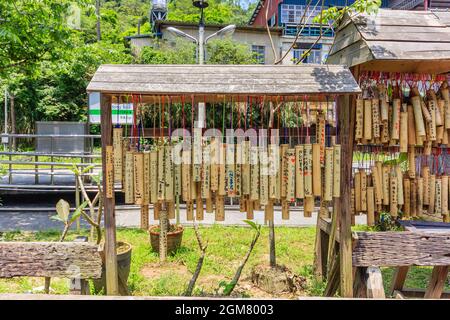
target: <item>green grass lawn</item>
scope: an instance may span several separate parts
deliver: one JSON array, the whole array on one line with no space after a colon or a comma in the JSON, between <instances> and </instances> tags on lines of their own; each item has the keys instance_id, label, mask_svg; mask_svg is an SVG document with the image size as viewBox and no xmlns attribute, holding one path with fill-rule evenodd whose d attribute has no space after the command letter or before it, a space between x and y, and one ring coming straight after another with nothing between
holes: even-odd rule
<instances>
[{"instance_id":1,"label":"green grass lawn","mask_svg":"<svg viewBox=\"0 0 450 320\"><path fill-rule=\"evenodd\" d=\"M182 246L175 255L169 257L168 262L164 265L159 265L158 255L152 251L147 233L137 229L119 229L117 233L118 240L129 242L133 246L131 270L128 282L131 295L170 296L182 295L195 269L199 255L199 250L193 228L186 228L183 237ZM194 294L197 295L213 295L222 280L230 281L247 250L252 237L252 229L242 227L225 227L216 225L211 227L200 227L201 235L208 244L207 254ZM325 284L317 282L314 278L312 272L315 232L315 228L297 228L277 227L276 232L276 243L277 263L285 265L290 268L293 272L306 278L307 285L304 291L299 295L318 296L322 295ZM244 270L238 292L241 297L271 297L270 295L252 288L249 278L252 267L259 264L267 264L269 259L268 252L268 228L264 227L260 238ZM0 293L24 293L44 285L44 278L29 278L0 279ZM0 233L0 241L55 241L59 235L59 231L48 231L35 233L25 232L12 232ZM410 272L406 283L407 287L425 288L431 273L431 268L423 267L413 267ZM68 281L64 279L52 279L52 288L56 294L68 293ZM386 292L387 292L393 272L392 268L382 268ZM77 233L71 232L67 238L67 242L76 237Z\"/></svg>"}]
</instances>

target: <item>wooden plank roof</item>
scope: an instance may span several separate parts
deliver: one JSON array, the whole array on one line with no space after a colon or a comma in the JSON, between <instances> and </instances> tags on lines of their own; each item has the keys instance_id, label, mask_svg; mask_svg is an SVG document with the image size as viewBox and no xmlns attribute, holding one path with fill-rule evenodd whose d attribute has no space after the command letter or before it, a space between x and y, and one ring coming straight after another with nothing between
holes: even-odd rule
<instances>
[{"instance_id":1,"label":"wooden plank roof","mask_svg":"<svg viewBox=\"0 0 450 320\"><path fill-rule=\"evenodd\" d=\"M380 71L445 73L450 71L450 13L443 12L390 10L380 9L377 15L355 15L351 17L347 15L343 20L338 30L328 58L328 63L335 64L343 64L349 66L362 65L362 70L369 65L372 70L376 69ZM432 65L422 62L434 62Z\"/></svg>"},{"instance_id":2,"label":"wooden plank roof","mask_svg":"<svg viewBox=\"0 0 450 320\"><path fill-rule=\"evenodd\" d=\"M345 67L338 65L316 65L306 64L297 66L275 65L103 65L98 68L87 88L88 92L99 92L111 94L137 94L150 95L169 94L176 95L187 94L256 95L291 95L328 93L329 94L359 93L360 89L349 70Z\"/></svg>"}]
</instances>

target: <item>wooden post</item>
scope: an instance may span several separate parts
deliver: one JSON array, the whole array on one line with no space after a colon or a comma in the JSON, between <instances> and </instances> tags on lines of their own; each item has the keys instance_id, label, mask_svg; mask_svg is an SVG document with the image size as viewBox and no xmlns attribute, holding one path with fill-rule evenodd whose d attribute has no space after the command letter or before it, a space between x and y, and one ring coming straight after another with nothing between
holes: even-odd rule
<instances>
[{"instance_id":1,"label":"wooden post","mask_svg":"<svg viewBox=\"0 0 450 320\"><path fill-rule=\"evenodd\" d=\"M351 191L352 171L353 149L354 138L353 135L355 127L355 112L354 103L350 104L350 99L349 95L345 95L338 98L340 136L341 148L341 166L340 207L339 221L340 257L340 292L342 297L350 298L353 297L352 262L351 216Z\"/></svg>"},{"instance_id":2,"label":"wooden post","mask_svg":"<svg viewBox=\"0 0 450 320\"><path fill-rule=\"evenodd\" d=\"M114 174L113 169L107 170L107 161L106 152L107 146L112 146L112 130L111 97L101 93L101 132L102 154L102 169L104 197L104 214L105 236L105 254L106 276L106 286L108 295L119 295L117 262L116 247L116 233L115 210L115 197L113 192L111 197L107 197L106 190L108 190L107 181L113 182L114 179L108 181L107 177Z\"/></svg>"}]
</instances>

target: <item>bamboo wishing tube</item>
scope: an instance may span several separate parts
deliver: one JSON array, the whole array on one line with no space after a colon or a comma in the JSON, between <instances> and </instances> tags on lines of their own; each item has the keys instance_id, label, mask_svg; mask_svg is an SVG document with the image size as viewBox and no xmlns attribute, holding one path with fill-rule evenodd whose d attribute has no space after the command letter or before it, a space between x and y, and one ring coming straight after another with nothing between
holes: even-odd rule
<instances>
[{"instance_id":1,"label":"bamboo wishing tube","mask_svg":"<svg viewBox=\"0 0 450 320\"><path fill-rule=\"evenodd\" d=\"M429 201L428 212L429 214L433 214L435 210L435 206L436 190L436 176L434 175L430 175L429 180Z\"/></svg>"},{"instance_id":2,"label":"bamboo wishing tube","mask_svg":"<svg viewBox=\"0 0 450 320\"><path fill-rule=\"evenodd\" d=\"M323 115L319 115L317 120L316 133L316 143L318 143L320 147L320 163L322 167L324 166L325 148L325 118Z\"/></svg>"},{"instance_id":3,"label":"bamboo wishing tube","mask_svg":"<svg viewBox=\"0 0 450 320\"><path fill-rule=\"evenodd\" d=\"M122 154L123 150L123 128L114 128L113 131L113 139L114 161L114 182L118 183L122 182L123 156Z\"/></svg>"},{"instance_id":4,"label":"bamboo wishing tube","mask_svg":"<svg viewBox=\"0 0 450 320\"><path fill-rule=\"evenodd\" d=\"M264 220L267 221L273 221L274 215L274 207L272 199L270 202L269 200L267 205L265 205L264 211L265 215ZM252 214L253 216L253 212L252 210Z\"/></svg>"},{"instance_id":5,"label":"bamboo wishing tube","mask_svg":"<svg viewBox=\"0 0 450 320\"><path fill-rule=\"evenodd\" d=\"M254 219L253 203L254 202L246 198L246 215L247 219L251 219L250 220ZM270 206L271 203L273 207L273 201L269 201L269 203L266 207L265 209L267 210L267 207Z\"/></svg>"},{"instance_id":6,"label":"bamboo wishing tube","mask_svg":"<svg viewBox=\"0 0 450 320\"><path fill-rule=\"evenodd\" d=\"M295 188L296 184L295 177L295 167L296 163L295 156L295 149L287 149L286 154L287 165L286 171L287 169L287 179L286 200L289 202L294 202L296 197L295 196Z\"/></svg>"},{"instance_id":7,"label":"bamboo wishing tube","mask_svg":"<svg viewBox=\"0 0 450 320\"><path fill-rule=\"evenodd\" d=\"M388 143L390 139L389 138L389 125L387 120L382 122L381 131L381 141L383 144Z\"/></svg>"},{"instance_id":8,"label":"bamboo wishing tube","mask_svg":"<svg viewBox=\"0 0 450 320\"><path fill-rule=\"evenodd\" d=\"M216 205L215 220L218 221L224 221L225 219L224 200L224 196L223 196L220 195L216 197Z\"/></svg>"},{"instance_id":9,"label":"bamboo wishing tube","mask_svg":"<svg viewBox=\"0 0 450 320\"><path fill-rule=\"evenodd\" d=\"M286 197L287 183L287 167L286 152L288 148L288 144L282 144L280 147L281 170L281 198L285 198ZM320 157L320 147L319 147L317 156ZM319 166L320 164L320 158L318 158L319 162Z\"/></svg>"},{"instance_id":10,"label":"bamboo wishing tube","mask_svg":"<svg viewBox=\"0 0 450 320\"><path fill-rule=\"evenodd\" d=\"M406 112L401 112L400 117L400 140L399 145L400 143L400 152L406 153L408 150L408 113Z\"/></svg>"},{"instance_id":11,"label":"bamboo wishing tube","mask_svg":"<svg viewBox=\"0 0 450 320\"><path fill-rule=\"evenodd\" d=\"M242 143L240 143L236 145L236 154L235 175L235 193L236 197L240 197L242 194Z\"/></svg>"},{"instance_id":12,"label":"bamboo wishing tube","mask_svg":"<svg viewBox=\"0 0 450 320\"><path fill-rule=\"evenodd\" d=\"M157 191L158 185L158 155L157 151L151 151L150 154L150 203L154 204L158 201L157 197L158 197Z\"/></svg>"},{"instance_id":13,"label":"bamboo wishing tube","mask_svg":"<svg viewBox=\"0 0 450 320\"><path fill-rule=\"evenodd\" d=\"M430 123L432 119L432 117L431 113L428 109L424 101L420 97L420 104L422 111L423 116L426 123Z\"/></svg>"},{"instance_id":14,"label":"bamboo wishing tube","mask_svg":"<svg viewBox=\"0 0 450 320\"><path fill-rule=\"evenodd\" d=\"M366 212L367 210L367 174L364 169L360 169L360 173L361 179L360 177L361 183L361 196L360 194L361 202L360 207L362 212Z\"/></svg>"},{"instance_id":15,"label":"bamboo wishing tube","mask_svg":"<svg viewBox=\"0 0 450 320\"><path fill-rule=\"evenodd\" d=\"M126 166L126 156L127 152L129 149L129 145L130 143L128 139L126 139L122 141L122 180L122 191L125 192L125 188Z\"/></svg>"},{"instance_id":16,"label":"bamboo wishing tube","mask_svg":"<svg viewBox=\"0 0 450 320\"><path fill-rule=\"evenodd\" d=\"M415 96L411 98L411 102L413 107L415 123L415 127L417 132L417 136L421 136L423 137L426 135L425 128L424 120L422 110L421 104L421 100L420 96Z\"/></svg>"},{"instance_id":17,"label":"bamboo wishing tube","mask_svg":"<svg viewBox=\"0 0 450 320\"><path fill-rule=\"evenodd\" d=\"M371 100L364 100L364 123L363 128L364 126L363 133L363 138L366 140L371 140L372 138L372 104Z\"/></svg>"},{"instance_id":18,"label":"bamboo wishing tube","mask_svg":"<svg viewBox=\"0 0 450 320\"><path fill-rule=\"evenodd\" d=\"M340 197L340 193L341 163L341 145L334 145L333 148L333 197L339 198Z\"/></svg>"},{"instance_id":19,"label":"bamboo wishing tube","mask_svg":"<svg viewBox=\"0 0 450 320\"><path fill-rule=\"evenodd\" d=\"M334 148L332 147L327 147L325 150L325 176L324 185L323 200L326 201L331 201L333 197L333 158Z\"/></svg>"},{"instance_id":20,"label":"bamboo wishing tube","mask_svg":"<svg viewBox=\"0 0 450 320\"><path fill-rule=\"evenodd\" d=\"M408 120L407 121L408 141L408 145L413 146L417 145L416 144L416 132L414 116L414 111L412 105L408 105L407 108L407 116Z\"/></svg>"},{"instance_id":21,"label":"bamboo wishing tube","mask_svg":"<svg viewBox=\"0 0 450 320\"><path fill-rule=\"evenodd\" d=\"M192 200L191 193L191 161L191 152L189 151L182 151L182 163L181 167L182 183L182 199L187 202Z\"/></svg>"},{"instance_id":22,"label":"bamboo wishing tube","mask_svg":"<svg viewBox=\"0 0 450 320\"><path fill-rule=\"evenodd\" d=\"M297 145L296 147L295 145L296 161L296 166L295 170L296 176L296 198L301 199L305 198L304 197L304 190L303 169L303 145Z\"/></svg>"},{"instance_id":23,"label":"bamboo wishing tube","mask_svg":"<svg viewBox=\"0 0 450 320\"><path fill-rule=\"evenodd\" d=\"M355 198L355 213L358 212L358 213L361 212L361 175L359 171L355 174L354 180Z\"/></svg>"},{"instance_id":24,"label":"bamboo wishing tube","mask_svg":"<svg viewBox=\"0 0 450 320\"><path fill-rule=\"evenodd\" d=\"M420 216L421 215L424 203L424 183L423 178L419 177L418 179L417 177L417 209L416 211L418 216Z\"/></svg>"},{"instance_id":25,"label":"bamboo wishing tube","mask_svg":"<svg viewBox=\"0 0 450 320\"><path fill-rule=\"evenodd\" d=\"M394 99L393 102L392 117L392 121L391 134L390 138L394 140L399 140L400 138L400 109L401 103L400 99Z\"/></svg>"},{"instance_id":26,"label":"bamboo wishing tube","mask_svg":"<svg viewBox=\"0 0 450 320\"><path fill-rule=\"evenodd\" d=\"M137 152L133 154L134 160L134 203L138 205L142 205L143 204L144 192L144 154L140 152Z\"/></svg>"},{"instance_id":27,"label":"bamboo wishing tube","mask_svg":"<svg viewBox=\"0 0 450 320\"><path fill-rule=\"evenodd\" d=\"M312 169L313 171L312 164L312 145L310 144L305 144L304 147L304 191L305 197L310 197L313 195L312 186Z\"/></svg>"},{"instance_id":28,"label":"bamboo wishing tube","mask_svg":"<svg viewBox=\"0 0 450 320\"><path fill-rule=\"evenodd\" d=\"M447 88L442 88L440 89L441 95L445 102L444 103L445 122L445 129L450 129L450 104L449 89Z\"/></svg>"},{"instance_id":29,"label":"bamboo wishing tube","mask_svg":"<svg viewBox=\"0 0 450 320\"><path fill-rule=\"evenodd\" d=\"M208 199L211 197L210 194L210 168L211 170L210 161L210 147L211 146L207 145L203 147L203 162L201 174L202 175L201 186L201 197L204 199Z\"/></svg>"},{"instance_id":30,"label":"bamboo wishing tube","mask_svg":"<svg viewBox=\"0 0 450 320\"><path fill-rule=\"evenodd\" d=\"M147 206L147 210L148 212L148 205L150 202L150 183L151 179L150 174L150 152L145 152L143 153L144 159L144 167L143 178L144 188L143 193L144 191L143 200L143 204Z\"/></svg>"},{"instance_id":31,"label":"bamboo wishing tube","mask_svg":"<svg viewBox=\"0 0 450 320\"><path fill-rule=\"evenodd\" d=\"M441 178L436 178L435 185L435 208L434 213L437 215L441 215L442 213L442 182Z\"/></svg>"},{"instance_id":32,"label":"bamboo wishing tube","mask_svg":"<svg viewBox=\"0 0 450 320\"><path fill-rule=\"evenodd\" d=\"M429 167L425 167L422 169L423 183L423 205L429 205L430 203L430 187L429 189L430 183L430 171Z\"/></svg>"},{"instance_id":33,"label":"bamboo wishing tube","mask_svg":"<svg viewBox=\"0 0 450 320\"><path fill-rule=\"evenodd\" d=\"M364 100L360 99L356 99L356 115L355 134L355 139L362 139L363 137L364 131L363 133L364 127Z\"/></svg>"},{"instance_id":34,"label":"bamboo wishing tube","mask_svg":"<svg viewBox=\"0 0 450 320\"><path fill-rule=\"evenodd\" d=\"M245 195L249 195L250 193L250 142L248 141L244 141L242 145L242 180L241 178L242 184L242 194ZM270 153L270 148L269 151Z\"/></svg>"},{"instance_id":35,"label":"bamboo wishing tube","mask_svg":"<svg viewBox=\"0 0 450 320\"><path fill-rule=\"evenodd\" d=\"M411 206L410 208L411 201L410 197L411 193L411 189L410 180L407 178L405 178L403 182L404 192L405 190L404 213L405 217L410 217L411 213Z\"/></svg>"},{"instance_id":36,"label":"bamboo wishing tube","mask_svg":"<svg viewBox=\"0 0 450 320\"><path fill-rule=\"evenodd\" d=\"M279 167L278 146L274 144L270 144L268 149L269 153L269 198L272 199L278 199L279 197L279 193L277 193L277 172L279 171Z\"/></svg>"},{"instance_id":37,"label":"bamboo wishing tube","mask_svg":"<svg viewBox=\"0 0 450 320\"><path fill-rule=\"evenodd\" d=\"M250 200L254 201L259 199L259 156L258 147L256 146L250 146L251 175L250 196Z\"/></svg>"},{"instance_id":38,"label":"bamboo wishing tube","mask_svg":"<svg viewBox=\"0 0 450 320\"><path fill-rule=\"evenodd\" d=\"M390 173L390 212L391 216L396 217L397 217L398 213L398 207L397 203L398 195L398 182L395 170L393 168Z\"/></svg>"},{"instance_id":39,"label":"bamboo wishing tube","mask_svg":"<svg viewBox=\"0 0 450 320\"><path fill-rule=\"evenodd\" d=\"M316 196L320 197L322 192L322 188L321 183L322 182L321 175L320 154L320 145L318 144L313 144L312 147L312 161L313 185L313 195Z\"/></svg>"},{"instance_id":40,"label":"bamboo wishing tube","mask_svg":"<svg viewBox=\"0 0 450 320\"><path fill-rule=\"evenodd\" d=\"M311 215L314 210L314 197L312 196L305 196L304 203L304 217L310 217L313 215Z\"/></svg>"},{"instance_id":41,"label":"bamboo wishing tube","mask_svg":"<svg viewBox=\"0 0 450 320\"><path fill-rule=\"evenodd\" d=\"M194 211L193 201L187 201L186 204L186 220L188 221L192 221L194 218L193 209ZM216 219L217 221L217 216Z\"/></svg>"},{"instance_id":42,"label":"bamboo wishing tube","mask_svg":"<svg viewBox=\"0 0 450 320\"><path fill-rule=\"evenodd\" d=\"M126 204L130 204L134 203L134 166L133 162L134 162L133 152L129 151L126 152L125 165L125 178L124 182L125 196L125 202Z\"/></svg>"},{"instance_id":43,"label":"bamboo wishing tube","mask_svg":"<svg viewBox=\"0 0 450 320\"><path fill-rule=\"evenodd\" d=\"M201 175L202 153L202 129L200 128L194 128L193 131L193 146L192 150L193 154L193 167L192 165L193 173L193 182L197 182L201 181Z\"/></svg>"},{"instance_id":44,"label":"bamboo wishing tube","mask_svg":"<svg viewBox=\"0 0 450 320\"><path fill-rule=\"evenodd\" d=\"M374 194L374 187L368 187L367 190L367 225L370 226L374 226L375 224L375 213Z\"/></svg>"},{"instance_id":45,"label":"bamboo wishing tube","mask_svg":"<svg viewBox=\"0 0 450 320\"><path fill-rule=\"evenodd\" d=\"M161 146L158 151L158 155L157 176L158 185L157 189L158 195L158 201L164 201L165 197L164 198L165 190L165 177L164 173L165 169L165 151L163 146Z\"/></svg>"},{"instance_id":46,"label":"bamboo wishing tube","mask_svg":"<svg viewBox=\"0 0 450 320\"><path fill-rule=\"evenodd\" d=\"M373 99L371 100L372 108L372 116L373 134L373 138L377 138L376 139L380 138L381 134L380 133L380 115L379 100L377 99Z\"/></svg>"},{"instance_id":47,"label":"bamboo wishing tube","mask_svg":"<svg viewBox=\"0 0 450 320\"><path fill-rule=\"evenodd\" d=\"M235 197L235 144L233 143L229 143L226 147L226 175L227 179L226 180L227 184L226 188L228 197Z\"/></svg>"},{"instance_id":48,"label":"bamboo wishing tube","mask_svg":"<svg viewBox=\"0 0 450 320\"><path fill-rule=\"evenodd\" d=\"M410 182L411 193L410 198L411 203L410 208L411 216L413 217L417 216L417 184L416 180L412 179Z\"/></svg>"},{"instance_id":49,"label":"bamboo wishing tube","mask_svg":"<svg viewBox=\"0 0 450 320\"><path fill-rule=\"evenodd\" d=\"M282 220L289 220L289 201L285 199L283 199L281 200L282 216Z\"/></svg>"},{"instance_id":50,"label":"bamboo wishing tube","mask_svg":"<svg viewBox=\"0 0 450 320\"><path fill-rule=\"evenodd\" d=\"M181 164L174 164L174 194L178 200L180 196L181 198L182 192L182 179L181 168Z\"/></svg>"},{"instance_id":51,"label":"bamboo wishing tube","mask_svg":"<svg viewBox=\"0 0 450 320\"><path fill-rule=\"evenodd\" d=\"M441 178L441 182L442 186L441 185L442 193L441 191L442 196L441 205L442 215L448 215L449 212L448 207L448 202L449 184L448 186L449 180L447 175L443 175Z\"/></svg>"},{"instance_id":52,"label":"bamboo wishing tube","mask_svg":"<svg viewBox=\"0 0 450 320\"><path fill-rule=\"evenodd\" d=\"M398 194L397 199L397 204L400 206L404 205L405 202L404 197L406 197L406 195L407 191L404 192L403 187L403 174L401 169L400 166L396 165L395 168L397 179Z\"/></svg>"},{"instance_id":53,"label":"bamboo wishing tube","mask_svg":"<svg viewBox=\"0 0 450 320\"><path fill-rule=\"evenodd\" d=\"M385 121L387 122L389 118L388 103L388 99L386 87L384 85L380 84L379 86L378 84L378 89L380 101L380 107L381 121Z\"/></svg>"},{"instance_id":54,"label":"bamboo wishing tube","mask_svg":"<svg viewBox=\"0 0 450 320\"><path fill-rule=\"evenodd\" d=\"M382 183L383 181L383 205L389 205L390 203L390 167L387 165L386 165L382 167L383 178Z\"/></svg>"},{"instance_id":55,"label":"bamboo wishing tube","mask_svg":"<svg viewBox=\"0 0 450 320\"><path fill-rule=\"evenodd\" d=\"M415 160L415 148L416 147L412 146L409 148L408 157L408 171L409 177L414 179L416 175Z\"/></svg>"},{"instance_id":56,"label":"bamboo wishing tube","mask_svg":"<svg viewBox=\"0 0 450 320\"><path fill-rule=\"evenodd\" d=\"M226 178L225 161L226 157L225 156L226 150L226 146L222 144L220 148L219 146L220 151L219 156L219 178L218 191L218 195L223 196L227 195L226 194ZM216 200L216 204L217 206L217 202ZM219 200L219 204L221 203Z\"/></svg>"},{"instance_id":57,"label":"bamboo wishing tube","mask_svg":"<svg viewBox=\"0 0 450 320\"><path fill-rule=\"evenodd\" d=\"M265 148L261 148L260 153L260 195L259 197L261 206L262 205L267 205L268 203L269 197L269 193L268 170L269 172L268 163L268 152Z\"/></svg>"},{"instance_id":58,"label":"bamboo wishing tube","mask_svg":"<svg viewBox=\"0 0 450 320\"><path fill-rule=\"evenodd\" d=\"M372 179L374 191L374 200L376 205L381 205L382 203L382 186L379 173L378 174L378 169L375 165L371 167L372 175Z\"/></svg>"},{"instance_id":59,"label":"bamboo wishing tube","mask_svg":"<svg viewBox=\"0 0 450 320\"><path fill-rule=\"evenodd\" d=\"M431 115L431 121L429 124L429 140L434 141L436 141L437 137L436 128L437 123L436 122L436 109L437 111L436 105L433 100L430 100L428 106L429 104L429 111Z\"/></svg>"},{"instance_id":60,"label":"bamboo wishing tube","mask_svg":"<svg viewBox=\"0 0 450 320\"><path fill-rule=\"evenodd\" d=\"M211 138L210 151L211 151L210 162L211 162L210 169L210 187L211 191L215 192L218 190L219 186L219 153L220 155L219 148L219 143L217 139L215 138Z\"/></svg>"},{"instance_id":61,"label":"bamboo wishing tube","mask_svg":"<svg viewBox=\"0 0 450 320\"><path fill-rule=\"evenodd\" d=\"M110 199L114 197L114 150L112 145L108 145L105 149L105 156L106 160L105 169L105 194L106 198L110 198Z\"/></svg>"},{"instance_id":62,"label":"bamboo wishing tube","mask_svg":"<svg viewBox=\"0 0 450 320\"><path fill-rule=\"evenodd\" d=\"M377 169L378 170L376 170L378 174L380 183L380 199L383 200L384 193L383 184L383 166L381 161L377 161L376 160L375 165Z\"/></svg>"},{"instance_id":63,"label":"bamboo wishing tube","mask_svg":"<svg viewBox=\"0 0 450 320\"><path fill-rule=\"evenodd\" d=\"M173 201L174 199L174 186L173 167L172 150L172 146L166 146L164 147L165 157L165 163L164 161L165 166L164 170L165 184L165 199L168 201ZM171 213L169 211L169 217Z\"/></svg>"}]
</instances>

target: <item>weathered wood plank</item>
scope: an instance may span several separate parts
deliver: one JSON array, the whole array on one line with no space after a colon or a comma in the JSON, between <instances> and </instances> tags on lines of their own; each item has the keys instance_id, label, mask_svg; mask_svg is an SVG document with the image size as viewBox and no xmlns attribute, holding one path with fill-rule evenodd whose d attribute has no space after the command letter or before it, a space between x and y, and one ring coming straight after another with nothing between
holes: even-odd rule
<instances>
[{"instance_id":1,"label":"weathered wood plank","mask_svg":"<svg viewBox=\"0 0 450 320\"><path fill-rule=\"evenodd\" d=\"M393 25L385 26L373 26L370 25L366 26L358 26L358 30L365 40L378 41L413 42L450 42L450 30L446 27L433 27L425 28L421 26L391 26ZM402 38L398 36L403 34L408 36Z\"/></svg>"},{"instance_id":2,"label":"weathered wood plank","mask_svg":"<svg viewBox=\"0 0 450 320\"><path fill-rule=\"evenodd\" d=\"M450 265L450 234L422 234L407 232L358 232L358 240L353 251L353 266L390 266L394 267L401 266L441 266Z\"/></svg>"},{"instance_id":3,"label":"weathered wood plank","mask_svg":"<svg viewBox=\"0 0 450 320\"><path fill-rule=\"evenodd\" d=\"M440 21L438 17L429 12L423 11L386 10L380 9L376 15L372 15L362 14L357 15L352 18L353 22L358 25L386 25L409 26L436 27L444 27L445 25Z\"/></svg>"},{"instance_id":4,"label":"weathered wood plank","mask_svg":"<svg viewBox=\"0 0 450 320\"><path fill-rule=\"evenodd\" d=\"M0 278L6 278L22 276L39 277L54 277L77 278L85 279L101 277L102 261L97 245L88 243L60 242L0 242Z\"/></svg>"},{"instance_id":5,"label":"weathered wood plank","mask_svg":"<svg viewBox=\"0 0 450 320\"><path fill-rule=\"evenodd\" d=\"M397 290L401 291L403 289L405 281L406 281L407 274L409 270L409 266L403 266L396 268L396 269L393 276L391 284L390 293L393 294Z\"/></svg>"},{"instance_id":6,"label":"weathered wood plank","mask_svg":"<svg viewBox=\"0 0 450 320\"><path fill-rule=\"evenodd\" d=\"M425 293L424 298L433 299L440 299L446 282L449 269L449 266L435 266L433 269L429 284L428 285Z\"/></svg>"}]
</instances>

